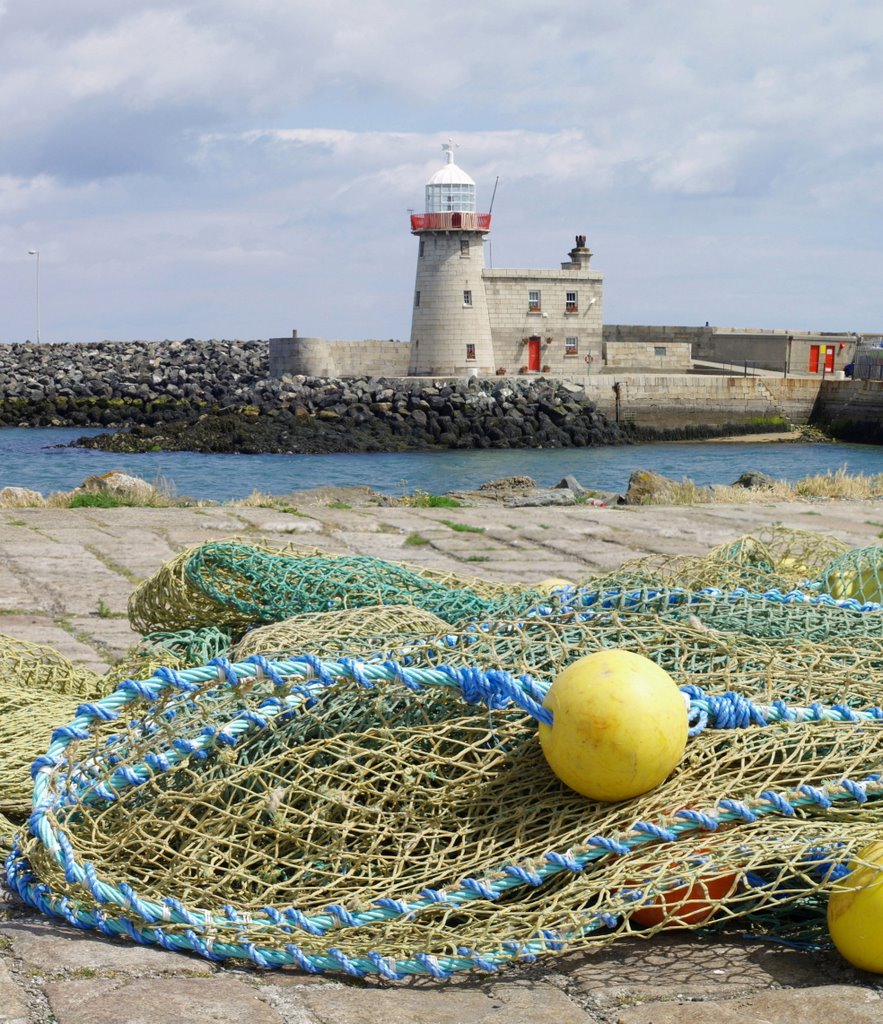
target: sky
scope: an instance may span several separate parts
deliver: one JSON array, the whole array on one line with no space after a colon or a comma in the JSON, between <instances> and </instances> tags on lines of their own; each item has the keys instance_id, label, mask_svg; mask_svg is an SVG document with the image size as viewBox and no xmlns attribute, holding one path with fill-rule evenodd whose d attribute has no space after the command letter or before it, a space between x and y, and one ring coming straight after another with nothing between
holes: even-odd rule
<instances>
[{"instance_id":1,"label":"sky","mask_svg":"<svg viewBox=\"0 0 883 1024\"><path fill-rule=\"evenodd\" d=\"M442 143L453 138L457 162L477 181L479 210L494 209L485 258L493 267L555 268L582 233L604 278L604 321L627 324L710 324L798 330L883 331L883 4L875 0L563 0L548 5L511 0L0 0L0 342L47 341L278 337L300 335L350 339L408 337L418 240L409 231L408 210L423 210L425 181L443 162Z\"/></svg>"}]
</instances>

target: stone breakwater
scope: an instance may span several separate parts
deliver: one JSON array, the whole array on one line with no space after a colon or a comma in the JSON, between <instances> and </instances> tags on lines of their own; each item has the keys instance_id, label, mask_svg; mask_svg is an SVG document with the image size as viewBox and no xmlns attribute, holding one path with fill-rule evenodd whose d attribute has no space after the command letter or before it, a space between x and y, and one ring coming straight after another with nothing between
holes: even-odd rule
<instances>
[{"instance_id":1,"label":"stone breakwater","mask_svg":"<svg viewBox=\"0 0 883 1024\"><path fill-rule=\"evenodd\" d=\"M173 342L102 342L87 344L20 344L0 345L0 392L5 422L14 403L32 404L55 403L64 411L72 400L138 400L145 402L161 397L175 400L192 399L244 404L254 386L268 375L268 343L264 341L215 341Z\"/></svg>"},{"instance_id":2,"label":"stone breakwater","mask_svg":"<svg viewBox=\"0 0 883 1024\"><path fill-rule=\"evenodd\" d=\"M577 386L553 380L500 378L443 381L361 378L267 377L268 349L267 342L215 342L115 343L0 346L0 425L111 427L115 432L79 443L114 451L177 450L267 452L379 451L444 448L503 448L585 446L626 442L626 436L603 416Z\"/></svg>"}]
</instances>

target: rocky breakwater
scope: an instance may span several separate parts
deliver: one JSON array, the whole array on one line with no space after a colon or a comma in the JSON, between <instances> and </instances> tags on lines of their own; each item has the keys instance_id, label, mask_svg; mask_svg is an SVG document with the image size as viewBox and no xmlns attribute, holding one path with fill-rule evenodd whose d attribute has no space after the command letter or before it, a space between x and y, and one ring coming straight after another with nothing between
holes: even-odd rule
<instances>
[{"instance_id":1,"label":"rocky breakwater","mask_svg":"<svg viewBox=\"0 0 883 1024\"><path fill-rule=\"evenodd\" d=\"M625 442L626 437L599 412L578 387L554 380L500 378L434 382L378 378L335 379L267 376L267 345L262 342L171 342L81 345L5 345L0 352L0 423L10 425L103 426L115 428L114 432L80 440L80 445L118 451L185 450L228 452L317 452L585 446Z\"/></svg>"},{"instance_id":2,"label":"rocky breakwater","mask_svg":"<svg viewBox=\"0 0 883 1024\"><path fill-rule=\"evenodd\" d=\"M121 426L144 421L144 412L149 406L155 418L163 406L170 420L192 408L214 408L246 403L253 384L267 375L268 343L260 341L138 342L103 342L88 344L20 344L0 345L0 424L27 426Z\"/></svg>"}]
</instances>

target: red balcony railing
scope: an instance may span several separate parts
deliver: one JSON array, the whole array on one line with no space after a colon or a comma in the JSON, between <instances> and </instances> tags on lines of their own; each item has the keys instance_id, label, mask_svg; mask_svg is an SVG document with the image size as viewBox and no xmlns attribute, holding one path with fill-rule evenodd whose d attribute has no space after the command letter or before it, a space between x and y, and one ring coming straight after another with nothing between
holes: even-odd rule
<instances>
[{"instance_id":1,"label":"red balcony railing","mask_svg":"<svg viewBox=\"0 0 883 1024\"><path fill-rule=\"evenodd\" d=\"M457 212L412 214L410 218L412 232L435 230L468 230L489 231L491 223L491 214L487 213Z\"/></svg>"}]
</instances>

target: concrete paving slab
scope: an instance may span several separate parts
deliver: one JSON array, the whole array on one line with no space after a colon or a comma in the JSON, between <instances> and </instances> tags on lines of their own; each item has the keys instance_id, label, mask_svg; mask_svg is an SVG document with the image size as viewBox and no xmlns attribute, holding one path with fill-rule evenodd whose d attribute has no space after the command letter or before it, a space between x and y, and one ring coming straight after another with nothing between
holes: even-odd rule
<instances>
[{"instance_id":1,"label":"concrete paving slab","mask_svg":"<svg viewBox=\"0 0 883 1024\"><path fill-rule=\"evenodd\" d=\"M76 638L55 623L52 617L40 614L9 614L0 616L0 633L33 643L50 647L75 663L84 664L100 659L97 651L86 643Z\"/></svg>"},{"instance_id":2,"label":"concrete paving slab","mask_svg":"<svg viewBox=\"0 0 883 1024\"><path fill-rule=\"evenodd\" d=\"M210 962L197 956L166 951L156 947L142 946L130 941L109 939L92 932L83 932L73 928L38 918L32 920L0 923L0 935L10 942L14 956L20 959L28 970L50 977L74 971L135 975L148 973L205 976L213 974L214 970Z\"/></svg>"},{"instance_id":3,"label":"concrete paving slab","mask_svg":"<svg viewBox=\"0 0 883 1024\"><path fill-rule=\"evenodd\" d=\"M683 932L657 935L648 940L631 939L618 942L611 947L564 958L555 965L556 971L566 974L566 990L582 1003L606 1011L637 1001L706 998L711 990L717 998L727 998L764 989L785 986L796 988L817 985L826 975L839 969L830 954L803 952L767 943L702 937Z\"/></svg>"},{"instance_id":4,"label":"concrete paving slab","mask_svg":"<svg viewBox=\"0 0 883 1024\"><path fill-rule=\"evenodd\" d=\"M27 585L9 570L0 559L0 612L21 612L31 610L36 610L34 596ZM0 629L2 629L2 620L0 620Z\"/></svg>"},{"instance_id":5,"label":"concrete paving slab","mask_svg":"<svg viewBox=\"0 0 883 1024\"><path fill-rule=\"evenodd\" d=\"M771 991L752 996L726 1000L716 999L706 1002L690 1002L680 999L664 1004L655 1003L624 1008L612 1019L618 1024L793 1024L866 1024L878 1024L883 1018L883 1000L872 990L833 985L801 990L799 1001L788 991Z\"/></svg>"},{"instance_id":6,"label":"concrete paving slab","mask_svg":"<svg viewBox=\"0 0 883 1024\"><path fill-rule=\"evenodd\" d=\"M88 635L92 645L112 659L119 659L128 653L141 639L140 634L131 628L127 618L103 617L97 614L84 617L74 617L69 620L71 625L79 635ZM121 608L125 610L125 602Z\"/></svg>"},{"instance_id":7,"label":"concrete paving slab","mask_svg":"<svg viewBox=\"0 0 883 1024\"><path fill-rule=\"evenodd\" d=\"M201 1024L286 1024L282 1017L259 997L256 989L233 979L217 977L210 979L182 978L166 978L159 982L150 978L131 980L108 979L70 980L51 982L44 987L57 1024L178 1024L182 1021L197 1021Z\"/></svg>"},{"instance_id":8,"label":"concrete paving slab","mask_svg":"<svg viewBox=\"0 0 883 1024\"><path fill-rule=\"evenodd\" d=\"M280 989L272 1002L284 1013L300 1003L322 1024L413 1024L418 1021L422 1024L502 1024L506 1022L523 1021L532 1024L590 1024L592 1019L563 993L551 986L539 983L528 986L499 984L487 991L482 988L403 990L357 989L336 984L297 989Z\"/></svg>"},{"instance_id":9,"label":"concrete paving slab","mask_svg":"<svg viewBox=\"0 0 883 1024\"><path fill-rule=\"evenodd\" d=\"M11 559L22 569L26 563L30 591L38 597L41 607L56 613L85 614L95 610L98 596L132 588L129 584L117 574L106 568L96 557L83 547L72 544L49 544L38 551L20 550Z\"/></svg>"},{"instance_id":10,"label":"concrete paving slab","mask_svg":"<svg viewBox=\"0 0 883 1024\"><path fill-rule=\"evenodd\" d=\"M31 1019L28 999L25 991L15 977L6 961L0 959L0 1023L5 1024L29 1024Z\"/></svg>"}]
</instances>

